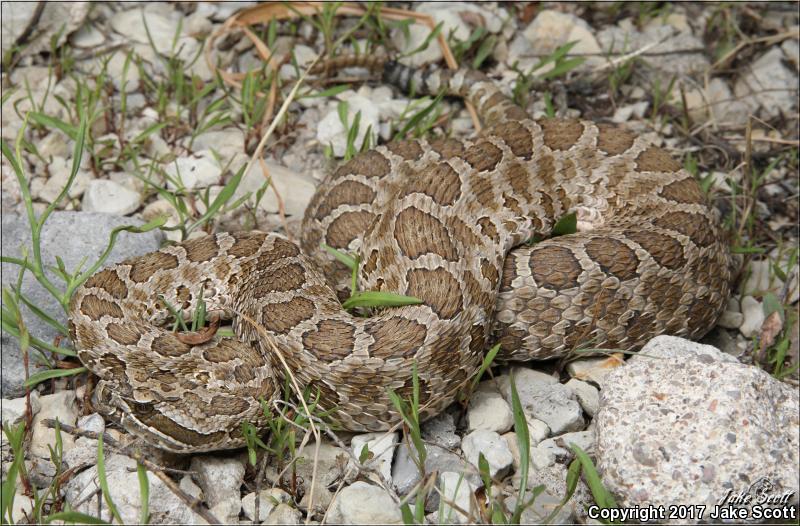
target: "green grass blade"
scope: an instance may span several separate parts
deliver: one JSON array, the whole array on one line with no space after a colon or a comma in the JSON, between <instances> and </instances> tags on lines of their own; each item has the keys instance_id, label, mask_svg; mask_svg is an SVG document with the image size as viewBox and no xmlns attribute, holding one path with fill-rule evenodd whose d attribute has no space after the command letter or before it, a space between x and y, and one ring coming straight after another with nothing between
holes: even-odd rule
<instances>
[{"instance_id":1,"label":"green grass blade","mask_svg":"<svg viewBox=\"0 0 800 526\"><path fill-rule=\"evenodd\" d=\"M478 371L472 380L471 389L475 388L479 382L486 370L488 370L499 351L501 347L500 344L497 344L489 350L484 358L480 367Z\"/></svg>"},{"instance_id":2,"label":"green grass blade","mask_svg":"<svg viewBox=\"0 0 800 526\"><path fill-rule=\"evenodd\" d=\"M121 517L118 510L111 497L106 476L104 451L103 444L103 435L101 434L98 439L97 456L97 469L99 485L104 499L112 515L117 521L118 523L123 524Z\"/></svg>"},{"instance_id":3,"label":"green grass blade","mask_svg":"<svg viewBox=\"0 0 800 526\"><path fill-rule=\"evenodd\" d=\"M39 112L35 111L29 113L31 120L47 128L60 130L72 140L76 140L78 136L78 129L75 127L57 118L49 116Z\"/></svg>"},{"instance_id":4,"label":"green grass blade","mask_svg":"<svg viewBox=\"0 0 800 526\"><path fill-rule=\"evenodd\" d=\"M137 471L140 493L140 513L139 524L149 524L149 481L146 470L141 463L137 463Z\"/></svg>"},{"instance_id":5,"label":"green grass blade","mask_svg":"<svg viewBox=\"0 0 800 526\"><path fill-rule=\"evenodd\" d=\"M393 293L377 291L359 291L354 294L342 304L345 309L359 308L392 307L421 304L423 301L417 298Z\"/></svg>"},{"instance_id":6,"label":"green grass blade","mask_svg":"<svg viewBox=\"0 0 800 526\"><path fill-rule=\"evenodd\" d=\"M323 243L322 248L332 255L339 261L348 267L351 271L357 268L357 262L356 258L350 255L340 251Z\"/></svg>"},{"instance_id":7,"label":"green grass blade","mask_svg":"<svg viewBox=\"0 0 800 526\"><path fill-rule=\"evenodd\" d=\"M67 369L54 369L42 371L33 374L22 384L26 387L32 387L41 382L48 379L55 378L78 375L87 371L87 367L77 367L79 368Z\"/></svg>"},{"instance_id":8,"label":"green grass blade","mask_svg":"<svg viewBox=\"0 0 800 526\"><path fill-rule=\"evenodd\" d=\"M515 507L510 523L519 524L524 507L524 503L528 480L528 474L530 463L529 457L530 453L530 438L526 418L519 397L516 387L513 372L510 376L511 400L514 425L514 430L516 434L518 447L520 454L520 485Z\"/></svg>"},{"instance_id":9,"label":"green grass blade","mask_svg":"<svg viewBox=\"0 0 800 526\"><path fill-rule=\"evenodd\" d=\"M45 312L29 300L25 295L20 292L19 297L22 302L38 317L57 331L63 336L68 336L68 331L66 327Z\"/></svg>"},{"instance_id":10,"label":"green grass blade","mask_svg":"<svg viewBox=\"0 0 800 526\"><path fill-rule=\"evenodd\" d=\"M552 232L552 236L559 236L577 233L577 217L575 211L560 218L554 226Z\"/></svg>"},{"instance_id":11,"label":"green grass blade","mask_svg":"<svg viewBox=\"0 0 800 526\"><path fill-rule=\"evenodd\" d=\"M234 194L243 176L246 165L243 165L231 179L229 180L203 215L188 228L186 232L190 232L195 228L203 224L216 214L219 210Z\"/></svg>"},{"instance_id":12,"label":"green grass blade","mask_svg":"<svg viewBox=\"0 0 800 526\"><path fill-rule=\"evenodd\" d=\"M553 69L539 76L543 81L563 75L575 68L579 66L585 61L585 57L574 57L557 64Z\"/></svg>"},{"instance_id":13,"label":"green grass blade","mask_svg":"<svg viewBox=\"0 0 800 526\"><path fill-rule=\"evenodd\" d=\"M606 489L593 463L590 458L580 447L570 442L569 446L581 464L583 474L587 484L589 487L595 501L600 508L614 508L618 507L613 495Z\"/></svg>"},{"instance_id":14,"label":"green grass blade","mask_svg":"<svg viewBox=\"0 0 800 526\"><path fill-rule=\"evenodd\" d=\"M55 521L60 521L77 524L107 525L110 524L96 517L75 511L62 511L64 512L59 512L48 515L45 520L48 523Z\"/></svg>"},{"instance_id":15,"label":"green grass blade","mask_svg":"<svg viewBox=\"0 0 800 526\"><path fill-rule=\"evenodd\" d=\"M577 459L571 462L567 472L566 483L566 489L565 496L559 504L548 516L543 522L546 524L550 524L555 518L561 510L572 497L576 490L580 478L581 464Z\"/></svg>"}]
</instances>

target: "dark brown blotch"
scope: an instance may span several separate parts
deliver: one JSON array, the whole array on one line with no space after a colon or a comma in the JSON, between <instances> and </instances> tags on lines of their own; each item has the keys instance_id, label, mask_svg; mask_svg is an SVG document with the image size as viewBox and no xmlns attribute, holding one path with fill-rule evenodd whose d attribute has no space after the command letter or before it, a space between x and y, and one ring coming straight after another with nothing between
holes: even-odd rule
<instances>
[{"instance_id":1,"label":"dark brown blotch","mask_svg":"<svg viewBox=\"0 0 800 526\"><path fill-rule=\"evenodd\" d=\"M376 193L368 186L359 182L346 180L340 182L335 186L329 190L325 196L321 201L314 216L316 219L321 220L328 216L332 211L341 205L345 204L354 205L373 202Z\"/></svg>"},{"instance_id":2,"label":"dark brown blotch","mask_svg":"<svg viewBox=\"0 0 800 526\"><path fill-rule=\"evenodd\" d=\"M637 231L635 232L627 232L627 236L641 246L644 250L648 252L659 265L672 270L676 270L681 268L686 264L686 260L684 256L683 247L678 240L665 234L649 231Z\"/></svg>"},{"instance_id":3,"label":"dark brown blotch","mask_svg":"<svg viewBox=\"0 0 800 526\"><path fill-rule=\"evenodd\" d=\"M115 303L107 301L91 295L87 295L82 300L80 310L83 313L93 320L98 320L104 315L108 315L114 318L123 318L123 313L120 307Z\"/></svg>"},{"instance_id":4,"label":"dark brown blotch","mask_svg":"<svg viewBox=\"0 0 800 526\"><path fill-rule=\"evenodd\" d=\"M269 273L262 273L258 282L253 289L255 296L260 296L274 292L284 292L299 289L306 280L305 272L303 266L298 263L293 263Z\"/></svg>"},{"instance_id":5,"label":"dark brown blotch","mask_svg":"<svg viewBox=\"0 0 800 526\"><path fill-rule=\"evenodd\" d=\"M169 270L178 267L178 258L174 255L161 251L158 251L128 260L123 263L131 264L130 279L138 283L146 282L155 273L160 270Z\"/></svg>"},{"instance_id":6,"label":"dark brown blotch","mask_svg":"<svg viewBox=\"0 0 800 526\"><path fill-rule=\"evenodd\" d=\"M213 347L208 348L203 351L203 358L212 363L223 363L228 362L237 358L240 356L239 346L244 344L238 344L226 339L221 340Z\"/></svg>"},{"instance_id":7,"label":"dark brown blotch","mask_svg":"<svg viewBox=\"0 0 800 526\"><path fill-rule=\"evenodd\" d=\"M635 136L631 133L615 126L607 124L598 124L597 126L599 131L597 139L597 148L610 156L614 155L618 155L628 150L633 144L635 140Z\"/></svg>"},{"instance_id":8,"label":"dark brown blotch","mask_svg":"<svg viewBox=\"0 0 800 526\"><path fill-rule=\"evenodd\" d=\"M625 281L636 277L639 261L636 256L635 251L620 241L614 239L597 237L590 240L585 244L585 249L589 257L601 266L603 271L616 277L621 281Z\"/></svg>"},{"instance_id":9,"label":"dark brown blotch","mask_svg":"<svg viewBox=\"0 0 800 526\"><path fill-rule=\"evenodd\" d=\"M287 240L279 238L274 238L272 248L263 252L256 260L256 266L262 269L266 269L275 263L280 262L288 258L292 258L298 256L300 252L299 248L293 243Z\"/></svg>"},{"instance_id":10,"label":"dark brown blotch","mask_svg":"<svg viewBox=\"0 0 800 526\"><path fill-rule=\"evenodd\" d=\"M464 146L462 142L451 138L445 139L438 139L430 142L431 149L438 153L444 161L456 157L462 156L464 151Z\"/></svg>"},{"instance_id":11,"label":"dark brown blotch","mask_svg":"<svg viewBox=\"0 0 800 526\"><path fill-rule=\"evenodd\" d=\"M481 259L480 265L481 271L482 276L488 280L493 288L496 287L500 279L500 275L495 265L494 265L487 259Z\"/></svg>"},{"instance_id":12,"label":"dark brown blotch","mask_svg":"<svg viewBox=\"0 0 800 526\"><path fill-rule=\"evenodd\" d=\"M250 403L248 401L232 395L215 395L210 401L208 405L210 409L210 414L229 415L238 415L244 412L250 407Z\"/></svg>"},{"instance_id":13,"label":"dark brown blotch","mask_svg":"<svg viewBox=\"0 0 800 526\"><path fill-rule=\"evenodd\" d=\"M516 194L529 201L532 199L531 188L531 177L526 167L522 163L514 162L509 164L503 172L503 175L510 185Z\"/></svg>"},{"instance_id":14,"label":"dark brown blotch","mask_svg":"<svg viewBox=\"0 0 800 526\"><path fill-rule=\"evenodd\" d=\"M231 234L235 239L234 244L228 249L227 254L237 257L245 257L255 254L263 244L267 234L259 232L237 232Z\"/></svg>"},{"instance_id":15,"label":"dark brown blotch","mask_svg":"<svg viewBox=\"0 0 800 526\"><path fill-rule=\"evenodd\" d=\"M268 330L277 334L285 334L300 323L311 318L314 314L315 310L315 306L313 302L307 299L301 297L297 297L285 302L275 303L270 303L263 307L261 324Z\"/></svg>"},{"instance_id":16,"label":"dark brown blotch","mask_svg":"<svg viewBox=\"0 0 800 526\"><path fill-rule=\"evenodd\" d=\"M533 143L530 131L518 122L510 121L498 125L493 128L492 132L503 140L515 156L527 160L531 158L533 154Z\"/></svg>"},{"instance_id":17,"label":"dark brown blotch","mask_svg":"<svg viewBox=\"0 0 800 526\"><path fill-rule=\"evenodd\" d=\"M499 242L499 234L497 229L493 222L486 216L479 218L477 222L481 230L482 234L495 243Z\"/></svg>"},{"instance_id":18,"label":"dark brown blotch","mask_svg":"<svg viewBox=\"0 0 800 526\"><path fill-rule=\"evenodd\" d=\"M542 127L544 144L552 150L567 150L577 143L584 130L584 125L579 121L573 119L569 120L555 119L543 119L537 122Z\"/></svg>"},{"instance_id":19,"label":"dark brown blotch","mask_svg":"<svg viewBox=\"0 0 800 526\"><path fill-rule=\"evenodd\" d=\"M462 308L462 293L457 279L449 272L441 267L434 270L422 269L410 269L407 274L408 288L406 294L421 299L427 305L440 317L444 319L453 318Z\"/></svg>"},{"instance_id":20,"label":"dark brown blotch","mask_svg":"<svg viewBox=\"0 0 800 526\"><path fill-rule=\"evenodd\" d=\"M381 177L387 175L391 169L390 161L380 153L374 150L370 150L355 156L355 157L338 168L335 172L333 177L338 178L349 174L362 175L368 177Z\"/></svg>"},{"instance_id":21,"label":"dark brown blotch","mask_svg":"<svg viewBox=\"0 0 800 526\"><path fill-rule=\"evenodd\" d=\"M658 171L665 172L678 172L681 168L681 164L677 161L667 152L661 148L654 146L650 146L639 154L636 159L636 170L640 172L654 172Z\"/></svg>"},{"instance_id":22,"label":"dark brown blotch","mask_svg":"<svg viewBox=\"0 0 800 526\"><path fill-rule=\"evenodd\" d=\"M84 288L92 288L96 287L104 290L109 293L112 297L118 300L127 298L128 290L126 284L119 277L114 269L105 269L91 276L84 284Z\"/></svg>"},{"instance_id":23,"label":"dark brown blotch","mask_svg":"<svg viewBox=\"0 0 800 526\"><path fill-rule=\"evenodd\" d=\"M448 206L453 204L461 194L461 183L457 172L447 162L442 162L426 166L413 174L401 196L409 195L416 192L425 194L432 198L433 201L442 206Z\"/></svg>"},{"instance_id":24,"label":"dark brown blotch","mask_svg":"<svg viewBox=\"0 0 800 526\"><path fill-rule=\"evenodd\" d=\"M147 410L144 407L133 409L134 404L131 404L133 416L142 422L145 426L153 428L183 444L194 446L207 446L227 437L226 431L219 431L207 433L200 433L180 425L173 420L152 409ZM146 404L135 404L138 406L143 406Z\"/></svg>"},{"instance_id":25,"label":"dark brown blotch","mask_svg":"<svg viewBox=\"0 0 800 526\"><path fill-rule=\"evenodd\" d=\"M540 287L556 290L570 289L579 285L578 278L582 272L581 266L570 249L558 246L541 246L532 250L529 262L533 278Z\"/></svg>"},{"instance_id":26,"label":"dark brown blotch","mask_svg":"<svg viewBox=\"0 0 800 526\"><path fill-rule=\"evenodd\" d=\"M424 153L422 148L417 140L404 140L402 141L396 141L388 143L386 146L388 150L408 161L414 161L419 159Z\"/></svg>"},{"instance_id":27,"label":"dark brown blotch","mask_svg":"<svg viewBox=\"0 0 800 526\"><path fill-rule=\"evenodd\" d=\"M502 159L502 150L490 142L485 140L481 140L468 148L464 154L464 160L474 169L479 172L493 170Z\"/></svg>"},{"instance_id":28,"label":"dark brown blotch","mask_svg":"<svg viewBox=\"0 0 800 526\"><path fill-rule=\"evenodd\" d=\"M415 321L400 317L393 317L388 319L367 324L365 331L373 337L375 341L367 348L370 356L383 359L396 358L408 359L414 356L424 342L427 332L425 326ZM398 335L403 335L399 339Z\"/></svg>"},{"instance_id":29,"label":"dark brown blotch","mask_svg":"<svg viewBox=\"0 0 800 526\"><path fill-rule=\"evenodd\" d=\"M109 323L106 328L109 337L122 345L135 345L139 340L140 335L131 324L127 324Z\"/></svg>"},{"instance_id":30,"label":"dark brown blotch","mask_svg":"<svg viewBox=\"0 0 800 526\"><path fill-rule=\"evenodd\" d=\"M351 324L335 320L324 320L319 322L315 328L303 334L302 338L305 349L324 362L330 362L343 359L351 354L355 343L354 336L355 327Z\"/></svg>"},{"instance_id":31,"label":"dark brown blotch","mask_svg":"<svg viewBox=\"0 0 800 526\"><path fill-rule=\"evenodd\" d=\"M688 177L664 186L659 194L666 199L679 203L690 204L703 204L705 201L701 188L695 179Z\"/></svg>"},{"instance_id":32,"label":"dark brown blotch","mask_svg":"<svg viewBox=\"0 0 800 526\"><path fill-rule=\"evenodd\" d=\"M151 347L154 352L165 357L179 357L191 351L191 347L177 339L177 337L170 333L164 333L154 338Z\"/></svg>"},{"instance_id":33,"label":"dark brown blotch","mask_svg":"<svg viewBox=\"0 0 800 526\"><path fill-rule=\"evenodd\" d=\"M183 243L181 245L186 251L187 259L193 262L200 262L207 261L218 255L219 249L215 236L208 235L202 238L190 240Z\"/></svg>"},{"instance_id":34,"label":"dark brown blotch","mask_svg":"<svg viewBox=\"0 0 800 526\"><path fill-rule=\"evenodd\" d=\"M350 242L357 237L362 236L374 219L374 214L366 211L353 211L343 213L330 224L326 236L326 243L333 248L342 249L347 248Z\"/></svg>"},{"instance_id":35,"label":"dark brown blotch","mask_svg":"<svg viewBox=\"0 0 800 526\"><path fill-rule=\"evenodd\" d=\"M394 235L400 249L409 258L414 259L429 253L434 253L449 261L455 261L459 258L456 249L445 226L435 217L414 207L409 207L398 214L395 224Z\"/></svg>"},{"instance_id":36,"label":"dark brown blotch","mask_svg":"<svg viewBox=\"0 0 800 526\"><path fill-rule=\"evenodd\" d=\"M706 247L712 244L715 240L715 234L707 218L700 214L693 214L688 212L676 211L667 213L654 221L655 225L662 228L676 231L687 236L699 247Z\"/></svg>"}]
</instances>

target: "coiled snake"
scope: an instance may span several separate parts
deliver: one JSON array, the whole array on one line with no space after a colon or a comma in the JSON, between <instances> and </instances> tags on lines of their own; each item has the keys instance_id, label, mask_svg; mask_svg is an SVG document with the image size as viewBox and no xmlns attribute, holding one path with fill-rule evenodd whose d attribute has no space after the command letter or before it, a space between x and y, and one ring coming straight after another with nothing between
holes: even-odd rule
<instances>
[{"instance_id":1,"label":"coiled snake","mask_svg":"<svg viewBox=\"0 0 800 526\"><path fill-rule=\"evenodd\" d=\"M333 421L349 431L382 430L399 421L386 388L406 398L412 389L412 364L417 363L424 419L444 409L478 368L490 342L500 342L504 359L540 359L562 356L580 345L634 350L655 335L665 333L696 339L713 326L729 294L730 256L717 218L694 179L665 151L613 126L577 120L532 120L480 72L416 72L387 61L383 79L402 88L415 87L417 93L443 92L470 100L487 126L475 140L409 140L378 146L343 164L320 185L305 214L300 247L279 235L257 232L221 233L178 244L118 264L96 273L72 296L69 328L83 363L102 379L98 387L128 429L162 448L183 453L243 446L242 421L266 425L259 398L270 399L286 374L274 349L279 349L300 386L321 393L319 408L332 411ZM369 317L354 316L341 307L335 288L348 271L320 247L324 244L360 255L359 289L389 291L421 298L422 304L382 310ZM202 292L208 310L232 319L236 336L190 346L163 326L170 314L157 296L190 312ZM528 244L533 235L547 236L558 219L569 212L577 213L579 232Z\"/></svg>"}]
</instances>

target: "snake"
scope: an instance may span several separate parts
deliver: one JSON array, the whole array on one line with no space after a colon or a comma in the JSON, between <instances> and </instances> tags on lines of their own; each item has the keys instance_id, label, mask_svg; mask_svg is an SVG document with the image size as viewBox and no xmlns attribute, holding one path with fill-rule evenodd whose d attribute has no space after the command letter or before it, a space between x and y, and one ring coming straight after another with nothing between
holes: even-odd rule
<instances>
[{"instance_id":1,"label":"snake","mask_svg":"<svg viewBox=\"0 0 800 526\"><path fill-rule=\"evenodd\" d=\"M260 430L269 429L270 405L288 381L338 428L355 432L385 431L404 418L393 400L417 398L420 421L436 415L455 400L481 368L488 348L498 345L497 361L561 359L584 347L634 351L659 333L699 339L714 326L730 294L731 254L721 219L694 177L665 150L620 127L581 119L531 118L484 73L471 70L412 69L390 59L377 63L385 82L410 93L460 97L473 105L484 126L474 138L399 139L367 150L342 163L320 183L305 212L298 244L279 234L256 231L222 232L171 245L99 270L74 292L69 305L69 331L81 362L99 378L95 390L108 415L114 414L128 431L157 447L180 454L243 447L245 422ZM208 314L231 322L234 336L196 339L171 329L172 310L190 313L203 301ZM419 303L388 308L344 309L353 271L324 246L354 257L356 289L412 296ZM575 229L554 237L553 228L565 217L574 217Z\"/></svg>"}]
</instances>

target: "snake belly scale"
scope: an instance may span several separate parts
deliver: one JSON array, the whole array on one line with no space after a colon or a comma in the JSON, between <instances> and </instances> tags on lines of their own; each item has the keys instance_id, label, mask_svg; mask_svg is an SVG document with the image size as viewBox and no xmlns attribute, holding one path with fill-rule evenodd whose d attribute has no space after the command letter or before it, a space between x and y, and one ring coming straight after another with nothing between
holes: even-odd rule
<instances>
[{"instance_id":1,"label":"snake belly scale","mask_svg":"<svg viewBox=\"0 0 800 526\"><path fill-rule=\"evenodd\" d=\"M560 357L582 345L632 350L661 333L697 338L712 327L729 295L730 255L715 211L707 203L696 181L665 151L624 130L583 120L531 119L480 72L415 72L389 61L383 67L385 81L421 93L444 92L470 100L487 126L475 140L408 140L378 146L341 165L319 187L306 212L299 246L279 235L256 232L221 233L169 246L95 273L73 296L70 306L70 331L81 361L101 379L98 388L106 405L120 416L126 428L159 447L180 453L242 447L242 422L267 425L258 399L272 399L286 373L274 349L279 349L299 386L320 392L320 405L342 429L382 431L400 420L388 396L388 387L406 398L412 390L412 364L418 371L424 419L445 408L478 369L487 346L496 340L506 361ZM364 318L345 312L339 301L348 270L320 248L322 244L359 254L359 290L384 290L421 298L422 304L382 310ZM163 326L170 316L159 296L189 312L203 295L208 310L232 319L236 336L189 346ZM528 245L532 235L548 236L557 220L570 211L577 214L579 232Z\"/></svg>"}]
</instances>

